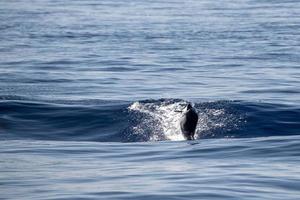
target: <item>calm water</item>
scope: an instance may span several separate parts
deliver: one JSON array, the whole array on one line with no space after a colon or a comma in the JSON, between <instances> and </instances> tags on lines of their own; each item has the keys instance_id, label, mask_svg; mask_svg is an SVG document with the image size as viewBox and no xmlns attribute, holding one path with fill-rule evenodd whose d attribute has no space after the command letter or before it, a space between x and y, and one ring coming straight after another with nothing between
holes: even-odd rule
<instances>
[{"instance_id":1,"label":"calm water","mask_svg":"<svg viewBox=\"0 0 300 200\"><path fill-rule=\"evenodd\" d=\"M55 1L49 0L33 1L0 1L0 199L184 199L300 199L300 1L233 1L199 1L195 0L151 1L124 0L108 1ZM196 138L193 142L184 141L179 128L180 112L188 100L193 103L199 115Z\"/></svg>"}]
</instances>

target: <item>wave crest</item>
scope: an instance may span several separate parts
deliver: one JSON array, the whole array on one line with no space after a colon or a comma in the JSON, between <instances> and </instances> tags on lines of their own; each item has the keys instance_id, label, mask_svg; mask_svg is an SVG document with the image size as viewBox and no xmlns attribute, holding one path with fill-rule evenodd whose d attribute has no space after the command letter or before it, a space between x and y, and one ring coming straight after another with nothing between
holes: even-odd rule
<instances>
[{"instance_id":1,"label":"wave crest","mask_svg":"<svg viewBox=\"0 0 300 200\"><path fill-rule=\"evenodd\" d=\"M58 102L44 102L17 100L0 100L0 139L21 139L91 141L108 142L139 142L169 140L176 141L184 139L181 133L179 122L182 114L176 111L181 111L185 106L187 102L180 99L161 99L157 100L148 100L133 102L101 101L75 102L66 103ZM300 135L300 108L284 105L261 103L252 103L240 101L215 101L213 102L194 102L194 106L199 115L199 119L196 131L196 139L211 138L235 138L258 137L288 135Z\"/></svg>"}]
</instances>

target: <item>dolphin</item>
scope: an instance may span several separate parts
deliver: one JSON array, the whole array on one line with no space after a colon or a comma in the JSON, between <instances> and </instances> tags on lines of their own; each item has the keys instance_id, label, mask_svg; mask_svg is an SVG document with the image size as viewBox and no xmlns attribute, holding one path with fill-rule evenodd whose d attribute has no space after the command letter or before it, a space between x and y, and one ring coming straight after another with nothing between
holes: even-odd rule
<instances>
[{"instance_id":1,"label":"dolphin","mask_svg":"<svg viewBox=\"0 0 300 200\"><path fill-rule=\"evenodd\" d=\"M190 103L188 103L186 107L186 111L184 111L180 121L180 125L183 136L184 134L185 139L190 140L194 140L194 136L198 120L198 115L197 113Z\"/></svg>"}]
</instances>

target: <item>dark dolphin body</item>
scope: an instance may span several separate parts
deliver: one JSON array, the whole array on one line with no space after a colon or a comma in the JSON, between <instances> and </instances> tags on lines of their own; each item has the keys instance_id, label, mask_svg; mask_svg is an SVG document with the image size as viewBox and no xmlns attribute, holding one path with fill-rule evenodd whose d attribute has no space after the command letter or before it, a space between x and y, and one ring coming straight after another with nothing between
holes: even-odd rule
<instances>
[{"instance_id":1,"label":"dark dolphin body","mask_svg":"<svg viewBox=\"0 0 300 200\"><path fill-rule=\"evenodd\" d=\"M198 120L198 115L193 107L189 104L187 106L187 110L184 112L180 122L180 125L183 136L184 134L185 139L190 140L194 140L194 136Z\"/></svg>"}]
</instances>

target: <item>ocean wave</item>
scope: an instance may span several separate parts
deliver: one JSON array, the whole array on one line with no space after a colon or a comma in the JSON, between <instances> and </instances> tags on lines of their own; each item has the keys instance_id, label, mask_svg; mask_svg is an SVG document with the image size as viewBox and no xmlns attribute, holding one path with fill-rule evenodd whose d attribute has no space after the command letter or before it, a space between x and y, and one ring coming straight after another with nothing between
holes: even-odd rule
<instances>
[{"instance_id":1,"label":"ocean wave","mask_svg":"<svg viewBox=\"0 0 300 200\"><path fill-rule=\"evenodd\" d=\"M135 101L137 102L93 100L80 102L78 101L41 102L30 100L14 99L2 100L0 102L0 137L2 140L9 139L21 139L40 140L83 141L116 142L139 142L169 140L173 141L184 140L180 130L179 123L181 115L179 111L183 109L187 102L181 99L164 99ZM293 135L300 135L300 108L286 105L264 103L258 102L232 101L214 101L212 102L192 102L199 115L199 119L196 131L196 139L221 138L240 138Z\"/></svg>"}]
</instances>

